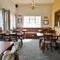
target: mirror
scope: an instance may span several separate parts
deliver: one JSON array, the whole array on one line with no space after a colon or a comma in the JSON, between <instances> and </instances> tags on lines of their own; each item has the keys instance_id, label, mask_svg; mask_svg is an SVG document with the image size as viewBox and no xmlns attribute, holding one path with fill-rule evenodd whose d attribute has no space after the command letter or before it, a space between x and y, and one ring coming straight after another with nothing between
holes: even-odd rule
<instances>
[{"instance_id":1,"label":"mirror","mask_svg":"<svg viewBox=\"0 0 60 60\"><path fill-rule=\"evenodd\" d=\"M44 25L48 25L49 24L49 20L44 20L43 23Z\"/></svg>"},{"instance_id":2,"label":"mirror","mask_svg":"<svg viewBox=\"0 0 60 60\"><path fill-rule=\"evenodd\" d=\"M55 26L58 26L59 28L60 24L60 8L59 10L55 12L55 24L54 22Z\"/></svg>"}]
</instances>

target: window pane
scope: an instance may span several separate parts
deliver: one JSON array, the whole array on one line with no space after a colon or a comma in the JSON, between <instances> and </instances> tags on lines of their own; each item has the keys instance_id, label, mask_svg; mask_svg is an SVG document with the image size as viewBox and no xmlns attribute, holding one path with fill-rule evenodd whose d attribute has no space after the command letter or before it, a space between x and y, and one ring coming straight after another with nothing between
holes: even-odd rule
<instances>
[{"instance_id":1,"label":"window pane","mask_svg":"<svg viewBox=\"0 0 60 60\"><path fill-rule=\"evenodd\" d=\"M41 27L41 16L24 16L24 27Z\"/></svg>"},{"instance_id":2,"label":"window pane","mask_svg":"<svg viewBox=\"0 0 60 60\"><path fill-rule=\"evenodd\" d=\"M15 15L14 14L10 14L10 29L16 28L16 24Z\"/></svg>"},{"instance_id":3,"label":"window pane","mask_svg":"<svg viewBox=\"0 0 60 60\"><path fill-rule=\"evenodd\" d=\"M34 16L30 16L30 20L33 19L33 21L35 17Z\"/></svg>"},{"instance_id":4,"label":"window pane","mask_svg":"<svg viewBox=\"0 0 60 60\"><path fill-rule=\"evenodd\" d=\"M2 14L2 10L0 10L0 28L1 26L3 31L3 25Z\"/></svg>"}]
</instances>

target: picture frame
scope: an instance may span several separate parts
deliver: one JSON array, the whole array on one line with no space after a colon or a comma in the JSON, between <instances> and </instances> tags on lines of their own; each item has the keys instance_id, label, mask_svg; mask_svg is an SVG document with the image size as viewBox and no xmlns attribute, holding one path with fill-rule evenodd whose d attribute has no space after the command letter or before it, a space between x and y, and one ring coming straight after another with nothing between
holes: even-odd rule
<instances>
[{"instance_id":1,"label":"picture frame","mask_svg":"<svg viewBox=\"0 0 60 60\"><path fill-rule=\"evenodd\" d=\"M22 23L22 18L18 18L18 23Z\"/></svg>"},{"instance_id":2,"label":"picture frame","mask_svg":"<svg viewBox=\"0 0 60 60\"><path fill-rule=\"evenodd\" d=\"M43 15L43 20L49 20L49 15L45 15L44 17Z\"/></svg>"},{"instance_id":3,"label":"picture frame","mask_svg":"<svg viewBox=\"0 0 60 60\"><path fill-rule=\"evenodd\" d=\"M49 24L49 20L44 20L43 23L44 25L48 25Z\"/></svg>"}]
</instances>

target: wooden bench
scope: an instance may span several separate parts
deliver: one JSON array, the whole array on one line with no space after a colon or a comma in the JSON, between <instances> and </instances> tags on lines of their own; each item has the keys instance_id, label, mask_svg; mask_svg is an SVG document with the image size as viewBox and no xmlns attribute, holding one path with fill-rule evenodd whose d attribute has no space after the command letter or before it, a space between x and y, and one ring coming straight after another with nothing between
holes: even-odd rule
<instances>
[{"instance_id":1,"label":"wooden bench","mask_svg":"<svg viewBox=\"0 0 60 60\"><path fill-rule=\"evenodd\" d=\"M46 27L43 27L39 28L16 28L22 30L26 30L24 37L25 38L38 38L37 35L37 33L40 31L38 30L42 30L46 31L51 29L53 28L49 27L44 28Z\"/></svg>"}]
</instances>

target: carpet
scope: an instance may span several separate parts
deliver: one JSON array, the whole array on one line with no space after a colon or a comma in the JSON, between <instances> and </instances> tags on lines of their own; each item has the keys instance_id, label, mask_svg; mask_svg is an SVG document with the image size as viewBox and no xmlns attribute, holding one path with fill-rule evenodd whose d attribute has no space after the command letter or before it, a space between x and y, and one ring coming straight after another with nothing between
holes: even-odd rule
<instances>
[{"instance_id":1,"label":"carpet","mask_svg":"<svg viewBox=\"0 0 60 60\"><path fill-rule=\"evenodd\" d=\"M44 54L42 50L40 50L39 45L39 39L24 39L23 41L23 45L21 49L20 48L18 52L17 52L19 55L19 60L60 60L60 53L58 53L58 50L54 50L53 48L53 52L52 54L51 50L46 50L45 49Z\"/></svg>"}]
</instances>

